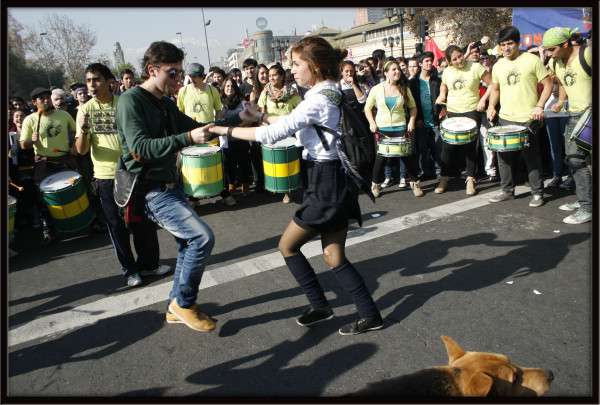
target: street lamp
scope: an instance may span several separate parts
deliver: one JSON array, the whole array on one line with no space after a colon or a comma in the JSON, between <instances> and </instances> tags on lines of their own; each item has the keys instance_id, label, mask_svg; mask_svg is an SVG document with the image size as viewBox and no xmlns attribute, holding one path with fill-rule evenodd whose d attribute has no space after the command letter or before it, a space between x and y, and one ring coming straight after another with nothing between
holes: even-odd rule
<instances>
[{"instance_id":1,"label":"street lamp","mask_svg":"<svg viewBox=\"0 0 600 405\"><path fill-rule=\"evenodd\" d=\"M48 62L47 54L45 48L43 39L43 35L44 36L48 34L45 32L41 33L40 32L40 36L42 37L42 49L43 47L46 63L46 68L49 85L49 87L52 87L49 73Z\"/></svg>"},{"instance_id":2,"label":"street lamp","mask_svg":"<svg viewBox=\"0 0 600 405\"><path fill-rule=\"evenodd\" d=\"M396 38L390 36L389 38L383 38L383 41L384 47L388 45L390 46L391 54L392 58L393 56L393 47L394 45L398 46L400 43L400 38L396 37Z\"/></svg>"},{"instance_id":3,"label":"street lamp","mask_svg":"<svg viewBox=\"0 0 600 405\"><path fill-rule=\"evenodd\" d=\"M385 10L386 16L391 24L392 18L396 17L400 24L400 41L401 45L402 57L405 57L404 50L404 40L403 36L404 28L404 21L412 21L415 14L415 8L409 8L408 9L402 8L387 8ZM410 18L405 18L405 12L407 12ZM384 44L385 47L385 41Z\"/></svg>"},{"instance_id":4,"label":"street lamp","mask_svg":"<svg viewBox=\"0 0 600 405\"><path fill-rule=\"evenodd\" d=\"M206 26L207 26L210 24L211 20L208 21L208 24L205 20L203 8L202 7L202 12L204 27L205 36L207 51L209 65L209 69L211 65L210 58L208 43L206 30Z\"/></svg>"},{"instance_id":5,"label":"street lamp","mask_svg":"<svg viewBox=\"0 0 600 405\"><path fill-rule=\"evenodd\" d=\"M290 46L290 42L289 39L285 39L287 40L277 40L274 42L275 48L280 54L280 60L283 65L283 61L284 51Z\"/></svg>"},{"instance_id":6,"label":"street lamp","mask_svg":"<svg viewBox=\"0 0 600 405\"><path fill-rule=\"evenodd\" d=\"M181 46L182 51L184 51L184 59L183 63L184 69L185 67L185 53L183 45L182 34L181 32L178 32L175 34L180 36Z\"/></svg>"}]
</instances>

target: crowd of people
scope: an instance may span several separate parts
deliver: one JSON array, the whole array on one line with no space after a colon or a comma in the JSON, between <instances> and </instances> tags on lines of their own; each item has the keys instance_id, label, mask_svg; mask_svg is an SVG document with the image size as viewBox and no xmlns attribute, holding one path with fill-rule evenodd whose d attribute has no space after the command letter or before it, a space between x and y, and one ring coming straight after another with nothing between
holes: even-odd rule
<instances>
[{"instance_id":1,"label":"crowd of people","mask_svg":"<svg viewBox=\"0 0 600 405\"><path fill-rule=\"evenodd\" d=\"M219 196L227 206L236 205L238 191L244 198L266 190L262 148L290 138L299 151L303 200L282 236L278 246L290 271L306 295L311 306L295 321L304 327L334 317L312 267L299 249L317 234L321 236L324 259L358 308L359 319L340 330L340 334L354 334L382 328L384 323L357 269L346 259L344 250L349 218L360 220L357 189L339 157L334 134L321 134L314 125L337 129L340 119L340 99L345 100L372 136L370 146L376 155L369 181L374 198L384 197L384 190L397 182L400 188L411 188L415 197L425 196L420 181L438 178L435 194L445 193L454 178L465 180L467 196L475 195L477 181L500 181L501 192L488 201L495 203L513 199L515 186L524 181L531 189L530 208L543 206L544 176L552 177L547 187L575 188L578 201L561 206L560 210L573 211L563 222L577 225L591 220L591 154L568 140L591 104L591 50L581 37L565 28L556 27L545 33L542 46L519 51L520 34L514 26L499 31L500 57L483 51L487 37L462 47L450 44L440 60L430 51L408 58L387 56L381 48L357 64L321 37L305 38L291 47L291 69L285 69L278 63L268 67L250 58L227 73L220 68L191 63L183 68L183 52L168 42L152 42L142 61L142 74L137 82L132 71L125 68L118 79L102 63L92 63L85 69L85 83L72 83L69 96L64 90L39 87L30 92L31 108L24 99L15 96L9 102L10 192L17 200L16 226L29 226L42 231L42 245L49 245L57 239L56 221L39 187L49 175L70 169L80 174L91 209L90 217L81 225L99 233L108 231L128 287L140 286L143 276L162 275L173 269L159 263L156 224L172 233L179 248L173 286L166 309L167 323L183 323L196 331L214 330L214 321L201 312L196 301L200 279L215 242L211 229L195 212L202 197ZM209 195L198 192L184 193L181 152L192 147L197 151L217 150L222 156L222 172L199 176L219 184ZM115 203L115 177L124 172L134 173L139 179L126 208ZM508 128L517 127L518 148L497 148L489 142L488 133L509 133ZM292 189L275 191L284 195L283 203L293 202ZM133 239L137 260L130 245L130 233ZM542 146L544 138L549 147L546 154Z\"/></svg>"}]
</instances>

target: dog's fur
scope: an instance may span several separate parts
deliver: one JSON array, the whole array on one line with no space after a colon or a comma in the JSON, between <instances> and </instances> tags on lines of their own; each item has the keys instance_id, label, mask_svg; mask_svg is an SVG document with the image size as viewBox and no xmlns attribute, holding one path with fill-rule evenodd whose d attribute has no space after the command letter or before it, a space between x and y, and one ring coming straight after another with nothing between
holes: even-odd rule
<instances>
[{"instance_id":1,"label":"dog's fur","mask_svg":"<svg viewBox=\"0 0 600 405\"><path fill-rule=\"evenodd\" d=\"M549 388L553 375L551 371L540 368L529 368L519 367L511 364L507 356L499 354L465 351L455 342L446 336L442 336L449 358L449 365L424 369L414 373L393 378L370 384L365 388L349 396L388 397L475 397L498 396L542 396Z\"/></svg>"}]
</instances>

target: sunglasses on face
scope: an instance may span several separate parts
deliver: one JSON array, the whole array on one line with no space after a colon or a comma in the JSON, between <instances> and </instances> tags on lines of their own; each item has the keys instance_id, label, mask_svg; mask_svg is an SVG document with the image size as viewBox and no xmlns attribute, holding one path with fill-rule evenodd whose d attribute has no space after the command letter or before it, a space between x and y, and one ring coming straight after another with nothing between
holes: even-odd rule
<instances>
[{"instance_id":1,"label":"sunglasses on face","mask_svg":"<svg viewBox=\"0 0 600 405\"><path fill-rule=\"evenodd\" d=\"M182 77L184 72L184 70L182 69L174 69L176 68L168 69L161 69L163 68L159 69L168 73L167 74L169 75L169 78L174 79L177 77Z\"/></svg>"}]
</instances>

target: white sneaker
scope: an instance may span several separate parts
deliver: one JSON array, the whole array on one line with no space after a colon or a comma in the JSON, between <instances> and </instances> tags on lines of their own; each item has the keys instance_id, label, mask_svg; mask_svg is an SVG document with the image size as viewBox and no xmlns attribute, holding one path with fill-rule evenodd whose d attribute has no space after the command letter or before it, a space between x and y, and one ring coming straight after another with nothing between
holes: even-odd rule
<instances>
[{"instance_id":1,"label":"white sneaker","mask_svg":"<svg viewBox=\"0 0 600 405\"><path fill-rule=\"evenodd\" d=\"M560 206L559 209L565 211L571 211L576 210L580 208L580 205L578 201L577 201L573 203L568 203Z\"/></svg>"},{"instance_id":2,"label":"white sneaker","mask_svg":"<svg viewBox=\"0 0 600 405\"><path fill-rule=\"evenodd\" d=\"M579 209L578 211L571 215L563 219L563 222L569 224L579 224L588 222L592 220L592 213L590 212L583 212Z\"/></svg>"},{"instance_id":3,"label":"white sneaker","mask_svg":"<svg viewBox=\"0 0 600 405\"><path fill-rule=\"evenodd\" d=\"M171 267L167 265L161 265L155 269L151 270L146 270L142 271L141 270L139 274L142 276L157 276L165 274L171 271Z\"/></svg>"},{"instance_id":4,"label":"white sneaker","mask_svg":"<svg viewBox=\"0 0 600 405\"><path fill-rule=\"evenodd\" d=\"M405 178L403 177L400 179L399 188L406 188L408 186Z\"/></svg>"},{"instance_id":5,"label":"white sneaker","mask_svg":"<svg viewBox=\"0 0 600 405\"><path fill-rule=\"evenodd\" d=\"M138 272L134 274L129 276L127 280L127 285L130 287L134 287L140 285L142 282L141 278Z\"/></svg>"},{"instance_id":6,"label":"white sneaker","mask_svg":"<svg viewBox=\"0 0 600 405\"><path fill-rule=\"evenodd\" d=\"M391 186L394 182L395 181L391 178L386 178L383 183L381 183L380 187L382 188L386 188Z\"/></svg>"}]
</instances>

